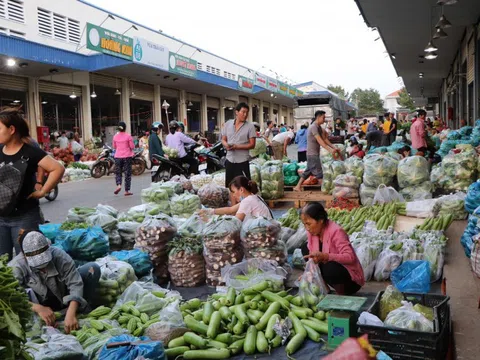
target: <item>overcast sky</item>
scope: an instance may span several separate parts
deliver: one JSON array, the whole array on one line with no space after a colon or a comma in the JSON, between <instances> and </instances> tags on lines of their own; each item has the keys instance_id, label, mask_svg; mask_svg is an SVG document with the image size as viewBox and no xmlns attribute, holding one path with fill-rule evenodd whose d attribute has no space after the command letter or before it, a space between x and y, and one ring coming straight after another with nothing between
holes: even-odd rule
<instances>
[{"instance_id":1,"label":"overcast sky","mask_svg":"<svg viewBox=\"0 0 480 360\"><path fill-rule=\"evenodd\" d=\"M373 87L380 91L382 97L400 88L395 71L381 41L373 41L378 37L378 33L367 28L359 12L354 0L300 0L294 1L256 0L231 1L227 0L188 0L178 1L156 0L87 0L94 4L136 22L154 29L161 29L165 33L255 70L259 69L263 66L300 83L312 80L324 86L329 84L342 85L349 93L357 87L366 88ZM268 76L268 71L262 70Z\"/></svg>"}]
</instances>

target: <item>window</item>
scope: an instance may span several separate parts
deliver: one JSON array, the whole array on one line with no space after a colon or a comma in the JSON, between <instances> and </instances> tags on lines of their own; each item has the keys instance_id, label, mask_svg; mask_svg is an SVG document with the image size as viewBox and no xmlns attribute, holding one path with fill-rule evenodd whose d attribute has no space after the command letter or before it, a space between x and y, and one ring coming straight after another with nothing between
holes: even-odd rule
<instances>
[{"instance_id":1,"label":"window","mask_svg":"<svg viewBox=\"0 0 480 360\"><path fill-rule=\"evenodd\" d=\"M222 76L227 77L228 77L228 75L229 73L225 71L224 70L224 75Z\"/></svg>"},{"instance_id":2,"label":"window","mask_svg":"<svg viewBox=\"0 0 480 360\"><path fill-rule=\"evenodd\" d=\"M232 80L236 80L236 75L235 74L231 74L232 76Z\"/></svg>"},{"instance_id":3,"label":"window","mask_svg":"<svg viewBox=\"0 0 480 360\"><path fill-rule=\"evenodd\" d=\"M24 15L24 5L23 1L17 0L0 0L0 18L2 18L23 23L25 22Z\"/></svg>"},{"instance_id":4,"label":"window","mask_svg":"<svg viewBox=\"0 0 480 360\"><path fill-rule=\"evenodd\" d=\"M1 27L0 28L0 34L14 37L25 38L26 34L24 33L9 29Z\"/></svg>"},{"instance_id":5,"label":"window","mask_svg":"<svg viewBox=\"0 0 480 360\"><path fill-rule=\"evenodd\" d=\"M220 76L220 69L217 68L216 71L216 75Z\"/></svg>"},{"instance_id":6,"label":"window","mask_svg":"<svg viewBox=\"0 0 480 360\"><path fill-rule=\"evenodd\" d=\"M203 68L203 67L202 63L198 62L197 63L197 70L202 70Z\"/></svg>"},{"instance_id":7,"label":"window","mask_svg":"<svg viewBox=\"0 0 480 360\"><path fill-rule=\"evenodd\" d=\"M80 23L79 21L60 15L44 9L38 8L37 10L39 34L47 36L59 40L66 41L78 44L81 38Z\"/></svg>"},{"instance_id":8,"label":"window","mask_svg":"<svg viewBox=\"0 0 480 360\"><path fill-rule=\"evenodd\" d=\"M206 67L207 72L211 72L211 68L208 64Z\"/></svg>"}]
</instances>

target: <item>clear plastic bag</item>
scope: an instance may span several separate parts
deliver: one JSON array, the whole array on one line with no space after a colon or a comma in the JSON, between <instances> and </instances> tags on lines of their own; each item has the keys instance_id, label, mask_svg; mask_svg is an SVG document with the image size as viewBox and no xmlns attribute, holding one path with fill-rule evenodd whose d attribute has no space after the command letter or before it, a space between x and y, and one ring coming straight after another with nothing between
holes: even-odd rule
<instances>
[{"instance_id":1,"label":"clear plastic bag","mask_svg":"<svg viewBox=\"0 0 480 360\"><path fill-rule=\"evenodd\" d=\"M272 161L268 161L262 166L261 171L262 195L263 198L269 200L278 199L284 196L284 186L283 163L280 161L274 160Z\"/></svg>"},{"instance_id":2,"label":"clear plastic bag","mask_svg":"<svg viewBox=\"0 0 480 360\"><path fill-rule=\"evenodd\" d=\"M304 269L305 267L306 262L305 260L302 252L301 249L298 248L294 250L292 258L292 263L295 268Z\"/></svg>"},{"instance_id":3,"label":"clear plastic bag","mask_svg":"<svg viewBox=\"0 0 480 360\"><path fill-rule=\"evenodd\" d=\"M193 186L191 182L185 176L181 175L175 175L169 180L171 181L180 183L185 191L191 191L193 190Z\"/></svg>"},{"instance_id":4,"label":"clear plastic bag","mask_svg":"<svg viewBox=\"0 0 480 360\"><path fill-rule=\"evenodd\" d=\"M389 313L394 310L402 306L402 302L404 298L403 294L397 289L393 285L389 285L384 292L381 297L380 302L380 307L379 305L380 311L379 317L383 322Z\"/></svg>"},{"instance_id":5,"label":"clear plastic bag","mask_svg":"<svg viewBox=\"0 0 480 360\"><path fill-rule=\"evenodd\" d=\"M66 220L67 222L82 223L86 222L87 217L88 217L96 213L98 211L94 208L82 207L76 207L68 210L67 216Z\"/></svg>"},{"instance_id":6,"label":"clear plastic bag","mask_svg":"<svg viewBox=\"0 0 480 360\"><path fill-rule=\"evenodd\" d=\"M463 192L457 192L457 193L444 196L440 197L436 203L437 213L438 216L443 216L451 214L453 215L455 220L465 220L468 216L467 212L473 212L476 208L472 209L467 207L466 199L467 195ZM480 206L480 203L479 203L477 207Z\"/></svg>"},{"instance_id":7,"label":"clear plastic bag","mask_svg":"<svg viewBox=\"0 0 480 360\"><path fill-rule=\"evenodd\" d=\"M165 354L162 342L158 341L153 341L145 337L136 338L130 335L119 335L109 339L99 354L99 360L116 360L120 359L125 360L135 360L142 355L146 359L165 359ZM127 346L113 347L109 349L105 346L110 343L116 343L119 342L129 342L133 344Z\"/></svg>"},{"instance_id":8,"label":"clear plastic bag","mask_svg":"<svg viewBox=\"0 0 480 360\"><path fill-rule=\"evenodd\" d=\"M426 332L433 332L434 330L433 322L429 320L422 314L418 312L414 309L413 304L409 302L403 301L402 306L390 312L387 316L384 323L386 327L392 327L405 329L410 330Z\"/></svg>"},{"instance_id":9,"label":"clear plastic bag","mask_svg":"<svg viewBox=\"0 0 480 360\"><path fill-rule=\"evenodd\" d=\"M118 220L114 217L113 216L102 213L97 213L87 217L86 222L89 225L93 227L101 227L107 234L111 231L116 229L118 222Z\"/></svg>"},{"instance_id":10,"label":"clear plastic bag","mask_svg":"<svg viewBox=\"0 0 480 360\"><path fill-rule=\"evenodd\" d=\"M110 255L121 261L126 262L132 266L135 272L135 274L139 279L143 276L148 275L153 266L148 253L142 251L138 249L131 250L124 250L113 252Z\"/></svg>"},{"instance_id":11,"label":"clear plastic bag","mask_svg":"<svg viewBox=\"0 0 480 360\"><path fill-rule=\"evenodd\" d=\"M250 167L251 180L255 182L257 185L259 190L261 190L261 168L257 164L251 163L250 164L249 169ZM223 183L225 184L225 179Z\"/></svg>"},{"instance_id":12,"label":"clear plastic bag","mask_svg":"<svg viewBox=\"0 0 480 360\"><path fill-rule=\"evenodd\" d=\"M182 194L184 191L183 185L181 183L174 181L168 181L164 182L161 182L152 184L152 188L153 187L166 191L169 198L173 197L176 194Z\"/></svg>"},{"instance_id":13,"label":"clear plastic bag","mask_svg":"<svg viewBox=\"0 0 480 360\"><path fill-rule=\"evenodd\" d=\"M319 266L311 259L307 261L304 272L299 281L299 290L298 294L302 299L305 306L316 306L319 302L320 298L318 297L327 295L329 291L328 285L327 285L322 276Z\"/></svg>"},{"instance_id":14,"label":"clear plastic bag","mask_svg":"<svg viewBox=\"0 0 480 360\"><path fill-rule=\"evenodd\" d=\"M138 223L142 223L149 212L157 208L154 204L143 204L141 205L135 206L131 208L127 211L126 215L129 219Z\"/></svg>"},{"instance_id":15,"label":"clear plastic bag","mask_svg":"<svg viewBox=\"0 0 480 360\"><path fill-rule=\"evenodd\" d=\"M405 262L391 273L391 280L393 285L399 290L403 292L422 293L428 293L430 289L430 265L428 261L416 260L410 260Z\"/></svg>"},{"instance_id":16,"label":"clear plastic bag","mask_svg":"<svg viewBox=\"0 0 480 360\"><path fill-rule=\"evenodd\" d=\"M226 184L225 183L225 177L226 175L224 171L221 172L214 175L213 174L213 178L212 183L213 183L219 186L223 186L223 188Z\"/></svg>"},{"instance_id":17,"label":"clear plastic bag","mask_svg":"<svg viewBox=\"0 0 480 360\"><path fill-rule=\"evenodd\" d=\"M421 200L432 199L433 186L429 180L423 183L412 187L407 187L400 190L400 194L404 199L406 201L416 201Z\"/></svg>"},{"instance_id":18,"label":"clear plastic bag","mask_svg":"<svg viewBox=\"0 0 480 360\"><path fill-rule=\"evenodd\" d=\"M202 252L203 249L200 242L196 247L201 251L198 251L190 247L182 250L179 249L171 250L168 257L168 271L172 282L175 286L186 287L194 287L204 285L206 277L205 272L205 261Z\"/></svg>"},{"instance_id":19,"label":"clear plastic bag","mask_svg":"<svg viewBox=\"0 0 480 360\"><path fill-rule=\"evenodd\" d=\"M293 253L295 249L301 248L308 240L308 236L305 228L303 224L300 224L299 228L298 229L295 234L290 237L286 243L287 252L289 253Z\"/></svg>"},{"instance_id":20,"label":"clear plastic bag","mask_svg":"<svg viewBox=\"0 0 480 360\"><path fill-rule=\"evenodd\" d=\"M364 158L364 165L365 167L363 179L364 184L369 187L377 187L383 184L388 186L392 184L395 176L397 172L397 168L398 162L390 157L379 154L374 154L368 155Z\"/></svg>"},{"instance_id":21,"label":"clear plastic bag","mask_svg":"<svg viewBox=\"0 0 480 360\"><path fill-rule=\"evenodd\" d=\"M402 252L392 250L393 245L384 249L380 254L376 262L374 276L375 281L385 281L389 279L392 271L399 267L402 262Z\"/></svg>"},{"instance_id":22,"label":"clear plastic bag","mask_svg":"<svg viewBox=\"0 0 480 360\"><path fill-rule=\"evenodd\" d=\"M274 261L256 258L244 260L238 264L225 266L221 271L222 278L225 282L227 287L232 287L239 291L254 285L264 280L269 280L281 283L286 279L287 272ZM248 280L244 280L244 276L248 277Z\"/></svg>"},{"instance_id":23,"label":"clear plastic bag","mask_svg":"<svg viewBox=\"0 0 480 360\"><path fill-rule=\"evenodd\" d=\"M36 360L42 360L47 359L56 360L60 360L64 359L69 360L75 360L82 359L84 352L82 346L76 338L75 336L62 334L61 332L52 327L45 326L42 330L43 333L41 337L45 342L44 344L27 343L27 352Z\"/></svg>"},{"instance_id":24,"label":"clear plastic bag","mask_svg":"<svg viewBox=\"0 0 480 360\"><path fill-rule=\"evenodd\" d=\"M194 190L197 191L204 185L211 183L213 180L213 176L211 175L194 175L190 177L190 181L192 185Z\"/></svg>"},{"instance_id":25,"label":"clear plastic bag","mask_svg":"<svg viewBox=\"0 0 480 360\"><path fill-rule=\"evenodd\" d=\"M203 231L206 225L206 223L202 217L198 214L193 214L180 226L178 228L178 233L181 237L193 239L197 240L201 240Z\"/></svg>"},{"instance_id":26,"label":"clear plastic bag","mask_svg":"<svg viewBox=\"0 0 480 360\"><path fill-rule=\"evenodd\" d=\"M281 231L278 238L286 244L289 239L296 233L296 230L286 227L282 227Z\"/></svg>"},{"instance_id":27,"label":"clear plastic bag","mask_svg":"<svg viewBox=\"0 0 480 360\"><path fill-rule=\"evenodd\" d=\"M350 187L345 187L335 186L332 193L332 196L337 199L341 198L342 199L358 199L359 197L359 193L357 189Z\"/></svg>"},{"instance_id":28,"label":"clear plastic bag","mask_svg":"<svg viewBox=\"0 0 480 360\"><path fill-rule=\"evenodd\" d=\"M364 172L364 165L363 160L355 156L354 156L345 160L345 162L344 162L347 173L352 173L359 181L360 184L362 181L363 176Z\"/></svg>"},{"instance_id":29,"label":"clear plastic bag","mask_svg":"<svg viewBox=\"0 0 480 360\"><path fill-rule=\"evenodd\" d=\"M146 204L147 203L158 203L169 200L169 193L165 189L158 187L150 187L141 190L141 197L142 203Z\"/></svg>"},{"instance_id":30,"label":"clear plastic bag","mask_svg":"<svg viewBox=\"0 0 480 360\"><path fill-rule=\"evenodd\" d=\"M424 259L429 262L430 266L430 281L434 282L438 281L441 277L443 272L443 268L445 261L445 245L441 243L434 241L430 241L425 243L424 248Z\"/></svg>"},{"instance_id":31,"label":"clear plastic bag","mask_svg":"<svg viewBox=\"0 0 480 360\"><path fill-rule=\"evenodd\" d=\"M336 177L334 181L334 186L339 187L347 187L355 189L358 189L360 184L357 177L355 176L351 173L346 173L348 174L343 174Z\"/></svg>"},{"instance_id":32,"label":"clear plastic bag","mask_svg":"<svg viewBox=\"0 0 480 360\"><path fill-rule=\"evenodd\" d=\"M200 198L196 195L188 193L185 193L181 195L177 195L173 196L170 203L171 213L173 215L184 217L188 218L197 210L201 208L201 203Z\"/></svg>"},{"instance_id":33,"label":"clear plastic bag","mask_svg":"<svg viewBox=\"0 0 480 360\"><path fill-rule=\"evenodd\" d=\"M361 204L364 206L372 206L375 195L377 189L373 187L367 187L363 182L360 186L360 192L359 190Z\"/></svg>"},{"instance_id":34,"label":"clear plastic bag","mask_svg":"<svg viewBox=\"0 0 480 360\"><path fill-rule=\"evenodd\" d=\"M358 244L352 244L362 267L364 275L366 281L370 281L373 275L377 259L383 248L383 243L379 242L363 241Z\"/></svg>"},{"instance_id":35,"label":"clear plastic bag","mask_svg":"<svg viewBox=\"0 0 480 360\"><path fill-rule=\"evenodd\" d=\"M405 202L405 201L401 195L392 187L391 186L387 187L386 185L382 184L380 185L379 185L375 193L375 195L373 201L373 205L378 204L383 204L393 202Z\"/></svg>"},{"instance_id":36,"label":"clear plastic bag","mask_svg":"<svg viewBox=\"0 0 480 360\"><path fill-rule=\"evenodd\" d=\"M237 246L240 242L240 233L242 226L242 222L237 218L233 216L224 215L222 216L215 216L208 222L203 231L204 245L210 250L216 249L223 250Z\"/></svg>"},{"instance_id":37,"label":"clear plastic bag","mask_svg":"<svg viewBox=\"0 0 480 360\"><path fill-rule=\"evenodd\" d=\"M281 226L279 222L275 220L271 220L261 217L255 217L257 218L250 217L243 222L241 230L241 238L244 249L252 249L262 247L269 247L274 246L278 243Z\"/></svg>"},{"instance_id":38,"label":"clear plastic bag","mask_svg":"<svg viewBox=\"0 0 480 360\"><path fill-rule=\"evenodd\" d=\"M206 277L206 281L208 285L213 286L217 286L225 284L221 272L222 268L228 265L238 264L243 258L243 250L240 246L234 247L228 247L228 249L215 249L209 250L205 245L203 254L205 261Z\"/></svg>"},{"instance_id":39,"label":"clear plastic bag","mask_svg":"<svg viewBox=\"0 0 480 360\"><path fill-rule=\"evenodd\" d=\"M204 185L198 190L197 194L199 197L202 205L206 206L210 208L219 208L228 206L229 196L229 191L225 187L217 185L212 182L212 183Z\"/></svg>"},{"instance_id":40,"label":"clear plastic bag","mask_svg":"<svg viewBox=\"0 0 480 360\"><path fill-rule=\"evenodd\" d=\"M423 157L417 156L411 156L401 160L398 164L397 177L400 188L414 187L423 183L430 180L429 171L429 164L427 160Z\"/></svg>"},{"instance_id":41,"label":"clear plastic bag","mask_svg":"<svg viewBox=\"0 0 480 360\"><path fill-rule=\"evenodd\" d=\"M117 218L118 214L118 210L113 207L109 205L98 204L96 208L97 212L100 213L112 216L112 217Z\"/></svg>"},{"instance_id":42,"label":"clear plastic bag","mask_svg":"<svg viewBox=\"0 0 480 360\"><path fill-rule=\"evenodd\" d=\"M427 199L425 200L420 200L408 202L406 204L406 215L410 217L425 218L437 216L435 211L436 207L437 199Z\"/></svg>"},{"instance_id":43,"label":"clear plastic bag","mask_svg":"<svg viewBox=\"0 0 480 360\"><path fill-rule=\"evenodd\" d=\"M131 250L133 247L135 243L136 236L136 232L140 224L136 222L132 221L122 221L118 223L117 227L119 234L121 238L123 247L127 250Z\"/></svg>"}]
</instances>

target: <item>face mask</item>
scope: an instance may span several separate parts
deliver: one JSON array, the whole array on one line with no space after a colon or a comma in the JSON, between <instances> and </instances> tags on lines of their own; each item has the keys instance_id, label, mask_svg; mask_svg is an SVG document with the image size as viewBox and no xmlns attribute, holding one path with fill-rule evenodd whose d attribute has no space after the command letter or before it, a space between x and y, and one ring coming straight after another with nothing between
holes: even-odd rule
<instances>
[{"instance_id":1,"label":"face mask","mask_svg":"<svg viewBox=\"0 0 480 360\"><path fill-rule=\"evenodd\" d=\"M43 264L39 266L34 267L34 269L39 270L45 269L48 265L50 263L45 263L47 264Z\"/></svg>"}]
</instances>

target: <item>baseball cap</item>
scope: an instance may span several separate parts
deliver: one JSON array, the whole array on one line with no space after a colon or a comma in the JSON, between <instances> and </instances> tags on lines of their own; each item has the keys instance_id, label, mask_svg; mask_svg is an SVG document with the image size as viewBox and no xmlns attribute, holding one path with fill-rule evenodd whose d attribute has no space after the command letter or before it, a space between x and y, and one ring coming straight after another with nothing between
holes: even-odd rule
<instances>
[{"instance_id":1,"label":"baseball cap","mask_svg":"<svg viewBox=\"0 0 480 360\"><path fill-rule=\"evenodd\" d=\"M22 248L27 262L30 267L35 268L41 268L48 264L52 259L52 255L49 242L45 236L41 233L36 231L30 231L24 238L22 242Z\"/></svg>"}]
</instances>

